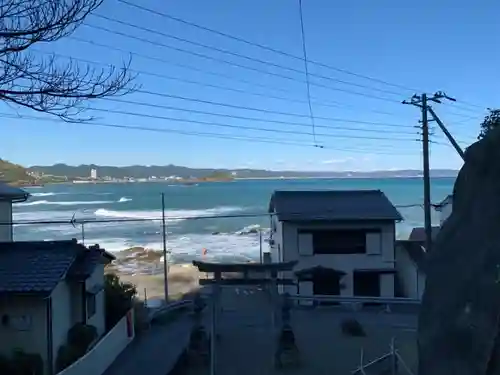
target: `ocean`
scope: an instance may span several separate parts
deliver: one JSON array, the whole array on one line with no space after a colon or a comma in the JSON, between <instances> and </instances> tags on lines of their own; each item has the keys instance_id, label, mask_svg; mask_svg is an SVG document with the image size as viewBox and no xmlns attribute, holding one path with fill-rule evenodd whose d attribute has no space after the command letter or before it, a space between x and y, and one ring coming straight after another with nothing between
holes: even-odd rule
<instances>
[{"instance_id":1,"label":"ocean","mask_svg":"<svg viewBox=\"0 0 500 375\"><path fill-rule=\"evenodd\" d=\"M260 251L258 228L262 228L264 240L269 226L269 217L265 215L251 217L252 214L266 214L272 191L279 189L381 189L396 206L418 205L423 203L423 187L421 179L393 178L389 179L308 179L286 180L239 180L228 182L207 182L189 186L172 184L167 182L133 183L70 184L50 185L40 188L27 188L32 195L28 202L14 204L14 223L41 221L46 223L14 225L14 240L55 240L76 238L88 245L97 244L108 251L117 252L133 247L141 247L154 250L162 250L162 207L161 194L164 193L167 222L167 244L173 262L185 262L202 256L202 249L206 248L206 257L221 260L258 260ZM423 225L423 207L398 207L405 220L397 225L398 238L407 238L412 228ZM432 180L431 195L433 203L438 203L452 191L454 178L437 178ZM102 221L85 224L83 230L80 224L73 225L70 221L73 217L77 220ZM433 220L438 223L438 215L433 211ZM269 246L263 242L264 250Z\"/></svg>"}]
</instances>

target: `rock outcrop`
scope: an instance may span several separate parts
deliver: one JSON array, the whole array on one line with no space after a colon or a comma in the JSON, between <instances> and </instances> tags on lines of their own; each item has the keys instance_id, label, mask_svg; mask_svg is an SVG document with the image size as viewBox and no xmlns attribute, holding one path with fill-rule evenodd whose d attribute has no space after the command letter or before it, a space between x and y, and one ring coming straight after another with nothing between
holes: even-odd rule
<instances>
[{"instance_id":1,"label":"rock outcrop","mask_svg":"<svg viewBox=\"0 0 500 375\"><path fill-rule=\"evenodd\" d=\"M435 241L432 252L428 254L424 270L427 274L426 285L419 320L419 375L486 375L500 374L500 342L498 338L500 317L500 129L496 129L486 138L470 146L466 152L464 165L457 178L454 188L453 213L444 224Z\"/></svg>"}]
</instances>

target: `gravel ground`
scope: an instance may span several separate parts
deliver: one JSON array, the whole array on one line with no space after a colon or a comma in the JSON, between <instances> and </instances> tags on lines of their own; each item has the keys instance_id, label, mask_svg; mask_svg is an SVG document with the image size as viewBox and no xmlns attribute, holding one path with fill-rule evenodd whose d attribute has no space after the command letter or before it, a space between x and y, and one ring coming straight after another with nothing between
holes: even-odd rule
<instances>
[{"instance_id":1,"label":"gravel ground","mask_svg":"<svg viewBox=\"0 0 500 375\"><path fill-rule=\"evenodd\" d=\"M318 375L349 374L359 366L361 347L364 351L365 363L389 352L391 339L395 338L396 346L410 369L416 374L416 330L417 318L414 312L398 312L386 313L376 309L354 312L338 308L295 309L292 313L292 324L294 328L302 364L301 368L285 370L291 374L313 374ZM224 287L221 297L222 310L218 325L220 339L217 344L217 375L267 375L284 372L275 370L273 365L274 349L276 335L273 330L273 316L269 294L254 287ZM354 317L362 324L367 335L361 338L347 337L341 333L340 324L342 320ZM191 369L188 374L193 375L209 374L208 369Z\"/></svg>"}]
</instances>

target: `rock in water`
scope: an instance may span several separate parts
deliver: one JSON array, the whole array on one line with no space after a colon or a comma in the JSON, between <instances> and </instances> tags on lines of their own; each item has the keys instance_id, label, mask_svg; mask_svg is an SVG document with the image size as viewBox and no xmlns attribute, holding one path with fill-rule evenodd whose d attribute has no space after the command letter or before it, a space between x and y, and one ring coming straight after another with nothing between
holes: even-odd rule
<instances>
[{"instance_id":1,"label":"rock in water","mask_svg":"<svg viewBox=\"0 0 500 375\"><path fill-rule=\"evenodd\" d=\"M465 162L457 178L454 188L453 212L443 225L427 258L425 269L427 276L419 320L418 336L419 346L419 375L486 375L500 374L500 341L497 337L499 332L500 304L500 128L490 133L488 137L470 146L466 151Z\"/></svg>"}]
</instances>

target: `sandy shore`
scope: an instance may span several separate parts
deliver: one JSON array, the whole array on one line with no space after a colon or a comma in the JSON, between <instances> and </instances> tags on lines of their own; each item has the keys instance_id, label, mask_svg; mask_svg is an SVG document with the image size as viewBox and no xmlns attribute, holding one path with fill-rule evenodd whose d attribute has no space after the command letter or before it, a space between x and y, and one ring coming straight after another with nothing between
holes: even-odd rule
<instances>
[{"instance_id":1,"label":"sandy shore","mask_svg":"<svg viewBox=\"0 0 500 375\"><path fill-rule=\"evenodd\" d=\"M206 274L198 272L197 268L190 264L181 264L177 265L170 265L168 276L169 296L173 299L181 298L185 294L198 290L198 282L200 278L204 278ZM138 297L142 299L161 298L164 296L164 278L163 273L150 275L134 273L125 273L115 269L110 269L110 271L118 275L123 282L130 282L136 286L138 293Z\"/></svg>"}]
</instances>

